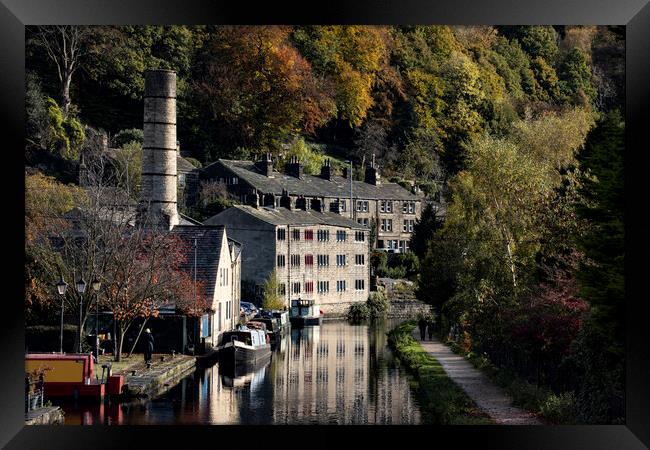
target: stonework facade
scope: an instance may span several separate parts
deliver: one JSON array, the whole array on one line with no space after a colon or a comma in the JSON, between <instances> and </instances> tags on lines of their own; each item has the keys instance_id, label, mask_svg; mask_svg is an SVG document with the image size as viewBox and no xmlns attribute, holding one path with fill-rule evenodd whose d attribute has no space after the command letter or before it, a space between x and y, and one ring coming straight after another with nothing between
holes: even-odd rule
<instances>
[{"instance_id":1,"label":"stonework facade","mask_svg":"<svg viewBox=\"0 0 650 450\"><path fill-rule=\"evenodd\" d=\"M334 213L286 209L281 207L257 208L245 205L237 205L209 219L204 223L212 225L223 225L228 229L229 235L242 244L242 280L254 286L260 294L263 284L275 269L278 285L278 292L284 299L288 308L292 299L314 299L328 317L344 315L351 304L366 301L369 293L369 229Z\"/></svg>"}]
</instances>

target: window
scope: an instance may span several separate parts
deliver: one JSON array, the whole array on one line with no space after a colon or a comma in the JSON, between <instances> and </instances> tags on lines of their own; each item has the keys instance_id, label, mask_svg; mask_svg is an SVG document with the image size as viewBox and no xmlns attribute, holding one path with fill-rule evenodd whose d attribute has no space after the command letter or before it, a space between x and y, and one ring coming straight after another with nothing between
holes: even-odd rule
<instances>
[{"instance_id":1,"label":"window","mask_svg":"<svg viewBox=\"0 0 650 450\"><path fill-rule=\"evenodd\" d=\"M281 283L279 284L278 285L278 294L282 296L286 295L286 285L285 283Z\"/></svg>"},{"instance_id":2,"label":"window","mask_svg":"<svg viewBox=\"0 0 650 450\"><path fill-rule=\"evenodd\" d=\"M356 202L356 211L361 212L368 212L369 206L369 205L368 201L365 201L361 200Z\"/></svg>"},{"instance_id":3,"label":"window","mask_svg":"<svg viewBox=\"0 0 650 450\"><path fill-rule=\"evenodd\" d=\"M292 254L294 255L291 255L291 266L293 267L300 266L300 255L296 254Z\"/></svg>"},{"instance_id":4,"label":"window","mask_svg":"<svg viewBox=\"0 0 650 450\"><path fill-rule=\"evenodd\" d=\"M397 250L398 248L398 241L396 240L387 240L388 247L386 248L390 249L394 249Z\"/></svg>"},{"instance_id":5,"label":"window","mask_svg":"<svg viewBox=\"0 0 650 450\"><path fill-rule=\"evenodd\" d=\"M344 280L338 280L337 283L337 292L342 292L346 291L346 281Z\"/></svg>"},{"instance_id":6,"label":"window","mask_svg":"<svg viewBox=\"0 0 650 450\"><path fill-rule=\"evenodd\" d=\"M346 264L346 255L342 254L344 255L336 255L337 262L337 266L345 266Z\"/></svg>"},{"instance_id":7,"label":"window","mask_svg":"<svg viewBox=\"0 0 650 450\"><path fill-rule=\"evenodd\" d=\"M329 292L329 281L319 281L318 284L318 293L325 293Z\"/></svg>"},{"instance_id":8,"label":"window","mask_svg":"<svg viewBox=\"0 0 650 450\"><path fill-rule=\"evenodd\" d=\"M378 248L385 248L384 245L384 240L378 240L377 243Z\"/></svg>"},{"instance_id":9,"label":"window","mask_svg":"<svg viewBox=\"0 0 650 450\"><path fill-rule=\"evenodd\" d=\"M336 234L337 236L337 242L346 241L347 235L346 231L341 230L337 230Z\"/></svg>"},{"instance_id":10,"label":"window","mask_svg":"<svg viewBox=\"0 0 650 450\"><path fill-rule=\"evenodd\" d=\"M355 290L359 291L360 290L364 290L365 288L365 280L363 279L357 279L359 280L355 280Z\"/></svg>"},{"instance_id":11,"label":"window","mask_svg":"<svg viewBox=\"0 0 650 450\"><path fill-rule=\"evenodd\" d=\"M403 213L408 214L414 214L415 212L415 202L409 201L405 202L403 202Z\"/></svg>"},{"instance_id":12,"label":"window","mask_svg":"<svg viewBox=\"0 0 650 450\"><path fill-rule=\"evenodd\" d=\"M277 231L277 240L284 240L286 239L286 235L285 231L287 231L283 228L279 228Z\"/></svg>"},{"instance_id":13,"label":"window","mask_svg":"<svg viewBox=\"0 0 650 450\"><path fill-rule=\"evenodd\" d=\"M414 223L415 221L411 219L406 219L408 220L404 220L403 225L403 232L405 232L412 233L414 228Z\"/></svg>"},{"instance_id":14,"label":"window","mask_svg":"<svg viewBox=\"0 0 650 450\"><path fill-rule=\"evenodd\" d=\"M309 282L305 282L305 293L313 293L313 281L307 281Z\"/></svg>"},{"instance_id":15,"label":"window","mask_svg":"<svg viewBox=\"0 0 650 450\"><path fill-rule=\"evenodd\" d=\"M300 240L300 231L299 229L295 229L293 230L292 231L292 239L295 240Z\"/></svg>"},{"instance_id":16,"label":"window","mask_svg":"<svg viewBox=\"0 0 650 450\"><path fill-rule=\"evenodd\" d=\"M317 259L318 266L329 266L329 255L319 255L318 254Z\"/></svg>"},{"instance_id":17,"label":"window","mask_svg":"<svg viewBox=\"0 0 650 450\"><path fill-rule=\"evenodd\" d=\"M381 219L380 231L392 232L392 219Z\"/></svg>"},{"instance_id":18,"label":"window","mask_svg":"<svg viewBox=\"0 0 650 450\"><path fill-rule=\"evenodd\" d=\"M391 213L392 211L393 202L391 201L386 201L386 213Z\"/></svg>"},{"instance_id":19,"label":"window","mask_svg":"<svg viewBox=\"0 0 650 450\"><path fill-rule=\"evenodd\" d=\"M277 266L280 267L284 267L286 264L286 256L283 254L278 254L277 257Z\"/></svg>"},{"instance_id":20,"label":"window","mask_svg":"<svg viewBox=\"0 0 650 450\"><path fill-rule=\"evenodd\" d=\"M306 255L305 256L305 266L313 266L313 262L314 262L312 254L308 254Z\"/></svg>"},{"instance_id":21,"label":"window","mask_svg":"<svg viewBox=\"0 0 650 450\"><path fill-rule=\"evenodd\" d=\"M385 212L386 204L386 202L384 201L380 201L380 212Z\"/></svg>"},{"instance_id":22,"label":"window","mask_svg":"<svg viewBox=\"0 0 650 450\"><path fill-rule=\"evenodd\" d=\"M362 231L359 231L355 232L355 241L358 242L364 242L365 240L365 233Z\"/></svg>"},{"instance_id":23,"label":"window","mask_svg":"<svg viewBox=\"0 0 650 450\"><path fill-rule=\"evenodd\" d=\"M340 207L340 211L345 212L346 210L346 201L344 200L339 200Z\"/></svg>"},{"instance_id":24,"label":"window","mask_svg":"<svg viewBox=\"0 0 650 450\"><path fill-rule=\"evenodd\" d=\"M292 283L292 292L295 294L299 294L301 291L301 283L299 282L296 282Z\"/></svg>"},{"instance_id":25,"label":"window","mask_svg":"<svg viewBox=\"0 0 650 450\"><path fill-rule=\"evenodd\" d=\"M365 255L363 254L359 254L355 255L355 265L365 265Z\"/></svg>"},{"instance_id":26,"label":"window","mask_svg":"<svg viewBox=\"0 0 650 450\"><path fill-rule=\"evenodd\" d=\"M313 240L313 230L305 230L304 234L305 238L305 240Z\"/></svg>"},{"instance_id":27,"label":"window","mask_svg":"<svg viewBox=\"0 0 650 450\"><path fill-rule=\"evenodd\" d=\"M329 241L329 230L319 230L318 229L317 234L318 241L323 242Z\"/></svg>"}]
</instances>

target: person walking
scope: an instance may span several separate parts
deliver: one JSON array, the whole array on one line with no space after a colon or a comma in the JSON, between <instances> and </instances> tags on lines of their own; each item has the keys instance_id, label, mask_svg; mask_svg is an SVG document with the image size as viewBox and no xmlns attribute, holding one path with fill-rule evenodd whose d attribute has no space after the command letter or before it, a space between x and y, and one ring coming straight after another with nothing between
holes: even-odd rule
<instances>
[{"instance_id":1,"label":"person walking","mask_svg":"<svg viewBox=\"0 0 650 450\"><path fill-rule=\"evenodd\" d=\"M144 359L146 364L149 364L152 358L152 355L154 347L154 339L149 328L148 327L145 331L145 338Z\"/></svg>"},{"instance_id":2,"label":"person walking","mask_svg":"<svg viewBox=\"0 0 650 450\"><path fill-rule=\"evenodd\" d=\"M422 315L418 321L418 325L420 332L421 340L424 341L425 339L425 335L427 326L427 322L423 315Z\"/></svg>"},{"instance_id":3,"label":"person walking","mask_svg":"<svg viewBox=\"0 0 650 450\"><path fill-rule=\"evenodd\" d=\"M433 336L435 323L433 318L434 317L430 316L429 317L427 320L427 331L429 340L433 340Z\"/></svg>"}]
</instances>

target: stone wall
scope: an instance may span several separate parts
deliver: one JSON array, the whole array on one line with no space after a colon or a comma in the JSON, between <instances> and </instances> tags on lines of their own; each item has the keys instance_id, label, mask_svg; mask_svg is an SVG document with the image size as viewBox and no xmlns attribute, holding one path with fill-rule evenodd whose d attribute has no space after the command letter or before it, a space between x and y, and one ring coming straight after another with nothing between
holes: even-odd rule
<instances>
[{"instance_id":1,"label":"stone wall","mask_svg":"<svg viewBox=\"0 0 650 450\"><path fill-rule=\"evenodd\" d=\"M26 425L64 425L64 412L57 406L48 406L34 410L33 410L26 414L25 421Z\"/></svg>"}]
</instances>

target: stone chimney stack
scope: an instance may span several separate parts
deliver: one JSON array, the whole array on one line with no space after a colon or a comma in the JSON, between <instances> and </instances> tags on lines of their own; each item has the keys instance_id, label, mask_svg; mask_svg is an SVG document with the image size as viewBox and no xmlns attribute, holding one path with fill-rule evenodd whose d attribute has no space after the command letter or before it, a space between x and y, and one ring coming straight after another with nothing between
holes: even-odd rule
<instances>
[{"instance_id":1,"label":"stone chimney stack","mask_svg":"<svg viewBox=\"0 0 650 450\"><path fill-rule=\"evenodd\" d=\"M144 119L143 129L144 135L142 170L142 183L138 223L170 230L179 223L179 217L177 209L177 158L178 146L176 138L176 73L168 70L145 70Z\"/></svg>"},{"instance_id":2,"label":"stone chimney stack","mask_svg":"<svg viewBox=\"0 0 650 450\"><path fill-rule=\"evenodd\" d=\"M301 195L296 199L295 204L296 209L298 209L306 211L307 209L307 199L303 196Z\"/></svg>"},{"instance_id":3,"label":"stone chimney stack","mask_svg":"<svg viewBox=\"0 0 650 450\"><path fill-rule=\"evenodd\" d=\"M330 181L332 176L332 171L330 159L328 158L327 158L324 163L324 164L321 168L321 174L320 172L321 178Z\"/></svg>"},{"instance_id":4,"label":"stone chimney stack","mask_svg":"<svg viewBox=\"0 0 650 450\"><path fill-rule=\"evenodd\" d=\"M379 168L375 161L375 156L373 153L371 164L366 168L365 173L365 182L374 185L380 185L380 177Z\"/></svg>"},{"instance_id":5,"label":"stone chimney stack","mask_svg":"<svg viewBox=\"0 0 650 450\"><path fill-rule=\"evenodd\" d=\"M281 198L280 199L280 207L282 207L286 208L290 210L292 209L290 196L288 195L288 191L283 189Z\"/></svg>"},{"instance_id":6,"label":"stone chimney stack","mask_svg":"<svg viewBox=\"0 0 650 450\"><path fill-rule=\"evenodd\" d=\"M299 161L297 156L292 156L289 163L285 164L285 174L297 178L303 178L303 168Z\"/></svg>"},{"instance_id":7,"label":"stone chimney stack","mask_svg":"<svg viewBox=\"0 0 650 450\"><path fill-rule=\"evenodd\" d=\"M255 163L255 167L264 175L270 178L274 178L273 171L272 157L271 153L265 153L267 154Z\"/></svg>"}]
</instances>

